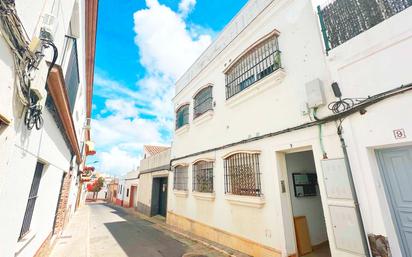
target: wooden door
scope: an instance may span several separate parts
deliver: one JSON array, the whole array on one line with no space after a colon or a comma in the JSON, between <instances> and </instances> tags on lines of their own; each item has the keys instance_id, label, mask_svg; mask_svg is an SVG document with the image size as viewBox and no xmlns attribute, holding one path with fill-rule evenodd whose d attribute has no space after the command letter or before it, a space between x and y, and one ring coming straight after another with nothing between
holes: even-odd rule
<instances>
[{"instance_id":1,"label":"wooden door","mask_svg":"<svg viewBox=\"0 0 412 257\"><path fill-rule=\"evenodd\" d=\"M294 219L295 231L299 256L302 256L311 252L312 252L312 246L310 238L309 231L306 218L305 216L296 216L298 217L294 217Z\"/></svg>"}]
</instances>

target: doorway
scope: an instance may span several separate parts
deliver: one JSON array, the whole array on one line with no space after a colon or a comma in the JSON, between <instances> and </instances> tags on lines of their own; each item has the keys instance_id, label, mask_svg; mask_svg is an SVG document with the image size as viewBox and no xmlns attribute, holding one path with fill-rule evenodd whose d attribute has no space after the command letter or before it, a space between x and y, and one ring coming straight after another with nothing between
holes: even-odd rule
<instances>
[{"instance_id":1,"label":"doorway","mask_svg":"<svg viewBox=\"0 0 412 257\"><path fill-rule=\"evenodd\" d=\"M133 203L135 203L136 195L136 186L131 186L130 195L129 204L129 208L133 208L135 204Z\"/></svg>"},{"instance_id":2,"label":"doorway","mask_svg":"<svg viewBox=\"0 0 412 257\"><path fill-rule=\"evenodd\" d=\"M152 191L151 214L152 216L157 215L162 215L160 216L166 217L167 209L167 191L168 187L167 185L168 181L168 177L161 177L157 178L154 178L153 181Z\"/></svg>"},{"instance_id":3,"label":"doorway","mask_svg":"<svg viewBox=\"0 0 412 257\"><path fill-rule=\"evenodd\" d=\"M412 146L402 147L378 150L376 151L379 168L381 173L385 191L390 209L393 222L394 223L402 253L402 256L408 257L412 257L412 186Z\"/></svg>"},{"instance_id":4,"label":"doorway","mask_svg":"<svg viewBox=\"0 0 412 257\"><path fill-rule=\"evenodd\" d=\"M296 248L299 256L312 257L331 257L331 253L329 247L328 238L322 204L322 200L320 195L313 152L311 151L306 151L290 153L285 154L287 177L294 224L296 240Z\"/></svg>"}]
</instances>

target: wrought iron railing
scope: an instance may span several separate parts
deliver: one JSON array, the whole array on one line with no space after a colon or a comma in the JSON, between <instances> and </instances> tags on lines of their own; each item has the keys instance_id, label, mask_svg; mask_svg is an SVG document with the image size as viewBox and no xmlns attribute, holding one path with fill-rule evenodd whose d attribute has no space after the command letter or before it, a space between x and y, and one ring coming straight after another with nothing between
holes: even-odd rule
<instances>
[{"instance_id":1,"label":"wrought iron railing","mask_svg":"<svg viewBox=\"0 0 412 257\"><path fill-rule=\"evenodd\" d=\"M79 86L80 80L78 61L77 40L76 38L66 35L65 39L66 41L63 55L62 60L62 66L66 60L68 62L67 67L65 75L65 82L68 94L70 107L72 112L73 112Z\"/></svg>"},{"instance_id":2,"label":"wrought iron railing","mask_svg":"<svg viewBox=\"0 0 412 257\"><path fill-rule=\"evenodd\" d=\"M172 187L176 190L187 191L188 189L188 167L186 166L176 166L174 170L174 187Z\"/></svg>"},{"instance_id":3,"label":"wrought iron railing","mask_svg":"<svg viewBox=\"0 0 412 257\"><path fill-rule=\"evenodd\" d=\"M226 99L228 99L242 91L261 79L265 77L280 68L281 68L281 61L277 38L278 37L274 36L264 41L252 49L239 59L226 73Z\"/></svg>"},{"instance_id":4,"label":"wrought iron railing","mask_svg":"<svg viewBox=\"0 0 412 257\"><path fill-rule=\"evenodd\" d=\"M178 129L186 124L188 124L189 120L189 105L184 105L177 110L176 115L176 129Z\"/></svg>"},{"instance_id":5,"label":"wrought iron railing","mask_svg":"<svg viewBox=\"0 0 412 257\"><path fill-rule=\"evenodd\" d=\"M328 51L340 45L394 15L404 10L412 5L412 0L334 0L322 8L318 5L318 13L326 50Z\"/></svg>"},{"instance_id":6,"label":"wrought iron railing","mask_svg":"<svg viewBox=\"0 0 412 257\"><path fill-rule=\"evenodd\" d=\"M198 192L203 192L212 193L213 191L213 162L200 161L193 165L193 176L192 180L193 184L192 190Z\"/></svg>"},{"instance_id":7,"label":"wrought iron railing","mask_svg":"<svg viewBox=\"0 0 412 257\"><path fill-rule=\"evenodd\" d=\"M208 111L213 109L213 108L212 85L208 87L203 89L194 97L194 118L196 118Z\"/></svg>"},{"instance_id":8,"label":"wrought iron railing","mask_svg":"<svg viewBox=\"0 0 412 257\"><path fill-rule=\"evenodd\" d=\"M260 196L262 195L260 175L259 166L259 154L239 153L230 156L224 160L225 180L225 193L237 195Z\"/></svg>"},{"instance_id":9,"label":"wrought iron railing","mask_svg":"<svg viewBox=\"0 0 412 257\"><path fill-rule=\"evenodd\" d=\"M19 239L23 238L29 231L34 211L35 205L38 195L37 195L42 175L43 171L44 164L38 162L36 166L35 172L33 178L31 187L27 203L23 221L20 233Z\"/></svg>"}]
</instances>

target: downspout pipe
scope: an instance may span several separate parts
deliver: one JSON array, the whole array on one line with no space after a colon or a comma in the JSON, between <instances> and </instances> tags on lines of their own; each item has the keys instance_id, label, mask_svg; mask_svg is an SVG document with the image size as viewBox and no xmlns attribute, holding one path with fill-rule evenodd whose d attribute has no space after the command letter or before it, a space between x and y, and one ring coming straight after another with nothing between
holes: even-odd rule
<instances>
[{"instance_id":1,"label":"downspout pipe","mask_svg":"<svg viewBox=\"0 0 412 257\"><path fill-rule=\"evenodd\" d=\"M339 137L346 167L349 182L353 198L356 214L358 222L361 232L362 243L364 248L365 256L370 257L370 253L368 243L365 227L361 214L358 198L355 187L352 170L351 167L347 150L347 146L344 138L342 134L342 126L340 123L338 127L337 133Z\"/></svg>"}]
</instances>

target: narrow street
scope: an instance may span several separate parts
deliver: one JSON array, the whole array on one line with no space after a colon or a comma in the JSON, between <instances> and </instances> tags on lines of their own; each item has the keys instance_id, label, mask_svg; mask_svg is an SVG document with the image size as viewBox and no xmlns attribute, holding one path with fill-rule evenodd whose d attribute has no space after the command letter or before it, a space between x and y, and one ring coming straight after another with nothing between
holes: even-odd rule
<instances>
[{"instance_id":1,"label":"narrow street","mask_svg":"<svg viewBox=\"0 0 412 257\"><path fill-rule=\"evenodd\" d=\"M184 255L194 257L206 256L211 257L225 256L218 252L208 248L203 245L187 239L173 233L163 231L150 222L128 214L122 209L118 207L113 207L103 203L88 204L77 211L66 228L63 234L58 238L54 248L50 256L55 257L84 257L110 256L120 257L124 256L133 257L180 257Z\"/></svg>"}]
</instances>

